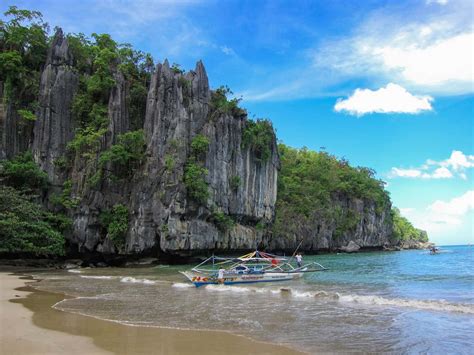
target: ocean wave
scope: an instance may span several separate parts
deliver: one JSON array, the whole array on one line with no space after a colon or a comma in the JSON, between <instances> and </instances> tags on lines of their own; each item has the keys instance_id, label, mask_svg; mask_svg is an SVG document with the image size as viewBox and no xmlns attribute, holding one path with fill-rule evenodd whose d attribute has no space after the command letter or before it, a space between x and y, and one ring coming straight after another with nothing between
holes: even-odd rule
<instances>
[{"instance_id":1,"label":"ocean wave","mask_svg":"<svg viewBox=\"0 0 474 355\"><path fill-rule=\"evenodd\" d=\"M228 291L229 292L236 292L241 293L246 292L250 292L251 290L250 288L237 286L217 285L210 284L205 286L205 289L211 291L224 292Z\"/></svg>"},{"instance_id":2,"label":"ocean wave","mask_svg":"<svg viewBox=\"0 0 474 355\"><path fill-rule=\"evenodd\" d=\"M395 298L387 298L378 296L344 295L339 295L338 299L341 302L347 302L368 305L387 306L406 307L420 309L424 310L441 311L453 312L470 314L474 314L474 305L470 304L450 303L443 300L415 300Z\"/></svg>"},{"instance_id":3,"label":"ocean wave","mask_svg":"<svg viewBox=\"0 0 474 355\"><path fill-rule=\"evenodd\" d=\"M78 269L68 269L68 272L73 273L82 273L82 271Z\"/></svg>"},{"instance_id":4,"label":"ocean wave","mask_svg":"<svg viewBox=\"0 0 474 355\"><path fill-rule=\"evenodd\" d=\"M194 285L193 284L185 283L174 283L173 282L172 287L179 288L194 288Z\"/></svg>"},{"instance_id":5,"label":"ocean wave","mask_svg":"<svg viewBox=\"0 0 474 355\"><path fill-rule=\"evenodd\" d=\"M470 314L474 314L474 304L451 303L444 300L421 300L394 298L389 298L373 295L353 295L341 294L337 292L329 292L322 290L316 291L312 291L289 288L261 288L234 286L218 285L206 285L206 290L218 292L231 292L244 293L253 292L261 294L273 294L288 295L295 298L315 299L324 299L330 301L337 301L343 303L348 303L365 305L370 306L383 306L406 307L422 310L452 312Z\"/></svg>"},{"instance_id":6,"label":"ocean wave","mask_svg":"<svg viewBox=\"0 0 474 355\"><path fill-rule=\"evenodd\" d=\"M101 276L85 275L80 275L81 278L90 279L111 279L114 277L112 276Z\"/></svg>"},{"instance_id":7,"label":"ocean wave","mask_svg":"<svg viewBox=\"0 0 474 355\"><path fill-rule=\"evenodd\" d=\"M139 279L132 277L122 277L120 281L120 282L127 283L134 283L151 284L155 284L156 282L152 280L146 279Z\"/></svg>"}]
</instances>

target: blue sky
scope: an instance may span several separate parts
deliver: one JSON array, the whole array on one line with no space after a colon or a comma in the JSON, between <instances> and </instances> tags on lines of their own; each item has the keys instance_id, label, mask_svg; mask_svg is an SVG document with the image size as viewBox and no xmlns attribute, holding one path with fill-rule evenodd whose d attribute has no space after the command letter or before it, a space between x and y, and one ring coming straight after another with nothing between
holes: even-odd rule
<instances>
[{"instance_id":1,"label":"blue sky","mask_svg":"<svg viewBox=\"0 0 474 355\"><path fill-rule=\"evenodd\" d=\"M131 43L136 48L151 53L158 62L166 58L190 70L200 58L204 61L212 87L228 84L237 95L243 97L242 105L249 110L251 116L268 118L272 120L280 140L293 147L325 148L328 152L347 159L353 164L372 167L386 181L394 203L416 226L427 230L432 240L440 244L474 243L474 186L473 181L474 159L473 137L474 121L474 81L473 77L474 49L474 11L472 1L437 0L399 1L230 1L173 0L153 1L90 0L76 1L11 1L0 4L1 11L12 5L39 10L52 27L61 26L66 32L109 33L118 41Z\"/></svg>"}]
</instances>

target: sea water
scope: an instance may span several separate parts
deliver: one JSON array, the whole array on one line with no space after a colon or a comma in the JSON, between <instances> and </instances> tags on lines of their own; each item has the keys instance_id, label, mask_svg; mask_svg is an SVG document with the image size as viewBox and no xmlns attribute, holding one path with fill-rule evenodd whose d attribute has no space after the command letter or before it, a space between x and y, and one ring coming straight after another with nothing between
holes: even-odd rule
<instances>
[{"instance_id":1,"label":"sea water","mask_svg":"<svg viewBox=\"0 0 474 355\"><path fill-rule=\"evenodd\" d=\"M44 279L36 286L42 289L70 294L77 297L57 303L54 308L133 325L168 327L186 329L207 329L233 332L259 340L277 343L308 352L346 352L350 351L410 353L473 353L474 325L474 247L462 246L442 247L440 254L430 255L428 251L418 250L395 252L377 252L350 254L333 254L303 257L305 262L317 261L327 267L328 271L307 274L300 280L280 283L231 286L215 285L196 288L177 272L191 266L158 266L146 268L108 268L71 270L35 275Z\"/></svg>"}]
</instances>

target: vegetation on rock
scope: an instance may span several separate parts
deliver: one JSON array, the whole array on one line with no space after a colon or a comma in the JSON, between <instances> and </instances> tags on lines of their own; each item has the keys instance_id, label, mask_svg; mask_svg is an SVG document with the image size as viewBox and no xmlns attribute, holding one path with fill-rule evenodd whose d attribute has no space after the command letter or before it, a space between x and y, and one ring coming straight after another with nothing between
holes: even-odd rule
<instances>
[{"instance_id":1,"label":"vegetation on rock","mask_svg":"<svg viewBox=\"0 0 474 355\"><path fill-rule=\"evenodd\" d=\"M205 205L209 196L208 185L205 179L208 173L207 169L192 161L188 161L185 167L184 172L184 183L186 187L188 196L197 202L201 204Z\"/></svg>"},{"instance_id":2,"label":"vegetation on rock","mask_svg":"<svg viewBox=\"0 0 474 355\"><path fill-rule=\"evenodd\" d=\"M107 235L110 239L116 248L120 250L125 246L125 234L128 228L129 215L129 211L127 207L121 204L117 204L112 207L112 209L106 210L101 213L99 218L102 226L107 230Z\"/></svg>"},{"instance_id":3,"label":"vegetation on rock","mask_svg":"<svg viewBox=\"0 0 474 355\"><path fill-rule=\"evenodd\" d=\"M295 149L280 143L278 147L281 164L281 168L278 181L278 194L276 206L276 218L273 230L276 235L286 234L287 231L304 222L316 218L334 222L337 226L335 234L340 235L355 226L357 222L357 217L354 212L344 211L334 202L340 196L359 199L373 202L378 213L380 213L391 204L388 192L384 188L384 182L375 179L373 170L361 167L354 168L345 160L340 160L325 152L315 152L306 148Z\"/></svg>"},{"instance_id":4,"label":"vegetation on rock","mask_svg":"<svg viewBox=\"0 0 474 355\"><path fill-rule=\"evenodd\" d=\"M48 184L47 174L40 169L35 163L31 152L27 151L14 157L13 159L1 162L0 167L0 177L3 182L4 183L18 189L45 189Z\"/></svg>"},{"instance_id":5,"label":"vegetation on rock","mask_svg":"<svg viewBox=\"0 0 474 355\"><path fill-rule=\"evenodd\" d=\"M98 183L94 179L104 178L103 172L105 167L109 162L117 171L117 176L109 171L107 177L114 178L129 178L132 176L134 169L140 166L144 159L145 143L143 130L137 130L124 133L118 136L117 140L118 142L100 154L98 162L98 171L92 176L93 182Z\"/></svg>"},{"instance_id":6,"label":"vegetation on rock","mask_svg":"<svg viewBox=\"0 0 474 355\"><path fill-rule=\"evenodd\" d=\"M401 216L399 209L393 207L392 212L393 223L394 239L400 241L404 241L411 240L421 242L428 242L428 237L426 232L422 230L415 228L405 217Z\"/></svg>"},{"instance_id":7,"label":"vegetation on rock","mask_svg":"<svg viewBox=\"0 0 474 355\"><path fill-rule=\"evenodd\" d=\"M25 254L41 256L54 255L64 255L65 240L63 233L67 230L71 223L70 219L61 214L48 211L39 202L39 195L48 185L47 175L35 164L30 152L25 152L8 161L1 161L0 169L0 252Z\"/></svg>"},{"instance_id":8,"label":"vegetation on rock","mask_svg":"<svg viewBox=\"0 0 474 355\"><path fill-rule=\"evenodd\" d=\"M64 255L65 239L63 235L64 231L70 226L70 220L64 216L52 213L46 210L40 205L33 201L33 197L22 193L12 187L6 186L0 186L0 253L10 253L27 254L39 256Z\"/></svg>"},{"instance_id":9,"label":"vegetation on rock","mask_svg":"<svg viewBox=\"0 0 474 355\"><path fill-rule=\"evenodd\" d=\"M48 25L43 22L41 13L37 11L32 11L19 9L15 6L10 6L4 15L7 20L0 20L0 82L4 82L4 94L7 101L12 103L16 109L24 109L22 117L28 120L34 118L28 114L32 112L36 106L38 96L40 72L46 60L48 45Z\"/></svg>"},{"instance_id":10,"label":"vegetation on rock","mask_svg":"<svg viewBox=\"0 0 474 355\"><path fill-rule=\"evenodd\" d=\"M235 224L235 222L231 217L227 215L223 212L217 209L215 209L212 214L211 216L211 220L216 226L220 231L225 232L232 228Z\"/></svg>"},{"instance_id":11,"label":"vegetation on rock","mask_svg":"<svg viewBox=\"0 0 474 355\"><path fill-rule=\"evenodd\" d=\"M241 99L237 98L228 99L227 95L232 95L233 93L228 86L221 86L212 92L211 101L211 117L220 114L228 114L232 115L236 117L246 115L246 111L238 106Z\"/></svg>"},{"instance_id":12,"label":"vegetation on rock","mask_svg":"<svg viewBox=\"0 0 474 355\"><path fill-rule=\"evenodd\" d=\"M246 121L245 127L242 134L242 147L250 147L254 151L257 160L263 162L267 161L271 154L272 148L272 144L274 137L274 133L272 125L270 121L265 119L266 120L260 120L254 121L250 120Z\"/></svg>"},{"instance_id":13,"label":"vegetation on rock","mask_svg":"<svg viewBox=\"0 0 474 355\"><path fill-rule=\"evenodd\" d=\"M184 172L183 181L187 191L188 196L200 204L205 205L209 196L208 185L206 181L206 177L208 173L207 169L204 168L202 161L204 155L208 148L209 142L208 138L202 134L198 134L193 139L191 143L191 153L185 165Z\"/></svg>"}]
</instances>

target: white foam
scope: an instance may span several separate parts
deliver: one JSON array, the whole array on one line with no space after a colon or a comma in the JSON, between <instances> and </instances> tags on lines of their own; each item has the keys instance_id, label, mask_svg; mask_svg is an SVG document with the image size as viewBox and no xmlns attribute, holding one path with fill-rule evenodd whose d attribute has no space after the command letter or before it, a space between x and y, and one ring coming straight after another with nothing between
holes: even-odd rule
<instances>
[{"instance_id":1,"label":"white foam","mask_svg":"<svg viewBox=\"0 0 474 355\"><path fill-rule=\"evenodd\" d=\"M205 286L206 290L212 291L223 292L227 291L234 292L242 293L245 292L249 292L250 290L249 288L236 286L218 285L214 285L210 284L212 285L207 285Z\"/></svg>"},{"instance_id":2,"label":"white foam","mask_svg":"<svg viewBox=\"0 0 474 355\"><path fill-rule=\"evenodd\" d=\"M114 277L112 276L100 276L84 275L80 275L81 278L90 279L111 279Z\"/></svg>"},{"instance_id":3,"label":"white foam","mask_svg":"<svg viewBox=\"0 0 474 355\"><path fill-rule=\"evenodd\" d=\"M179 288L191 288L195 286L193 284L183 283L174 283L173 282L172 287Z\"/></svg>"},{"instance_id":4,"label":"white foam","mask_svg":"<svg viewBox=\"0 0 474 355\"><path fill-rule=\"evenodd\" d=\"M73 273L82 273L82 271L78 269L68 269L68 272Z\"/></svg>"},{"instance_id":5,"label":"white foam","mask_svg":"<svg viewBox=\"0 0 474 355\"><path fill-rule=\"evenodd\" d=\"M155 281L150 280L146 279L139 279L132 277L122 277L120 281L120 282L127 283L134 283L151 284L155 284Z\"/></svg>"},{"instance_id":6,"label":"white foam","mask_svg":"<svg viewBox=\"0 0 474 355\"><path fill-rule=\"evenodd\" d=\"M292 297L293 296L299 298L311 298L315 297L315 293L309 292L302 292L295 290L291 290Z\"/></svg>"},{"instance_id":7,"label":"white foam","mask_svg":"<svg viewBox=\"0 0 474 355\"><path fill-rule=\"evenodd\" d=\"M393 299L377 296L346 295L339 295L339 301L344 302L349 302L370 305L405 307L436 311L444 311L461 313L474 314L474 304L455 304L442 300L413 300L394 298Z\"/></svg>"}]
</instances>

